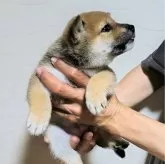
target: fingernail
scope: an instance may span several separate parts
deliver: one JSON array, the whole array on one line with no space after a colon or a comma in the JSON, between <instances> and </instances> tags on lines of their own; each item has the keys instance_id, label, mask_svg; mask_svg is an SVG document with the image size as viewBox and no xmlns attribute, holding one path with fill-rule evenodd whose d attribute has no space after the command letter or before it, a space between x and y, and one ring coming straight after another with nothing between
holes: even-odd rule
<instances>
[{"instance_id":1,"label":"fingernail","mask_svg":"<svg viewBox=\"0 0 165 164\"><path fill-rule=\"evenodd\" d=\"M93 133L88 133L86 137L87 140L92 140L93 137Z\"/></svg>"},{"instance_id":2,"label":"fingernail","mask_svg":"<svg viewBox=\"0 0 165 164\"><path fill-rule=\"evenodd\" d=\"M48 144L49 142L48 136L47 138L45 135L44 140L44 142Z\"/></svg>"},{"instance_id":3,"label":"fingernail","mask_svg":"<svg viewBox=\"0 0 165 164\"><path fill-rule=\"evenodd\" d=\"M52 57L51 60L52 64L55 64L58 58L54 57Z\"/></svg>"},{"instance_id":4,"label":"fingernail","mask_svg":"<svg viewBox=\"0 0 165 164\"><path fill-rule=\"evenodd\" d=\"M40 67L36 69L36 72L39 77L40 77L43 71L44 70Z\"/></svg>"},{"instance_id":5,"label":"fingernail","mask_svg":"<svg viewBox=\"0 0 165 164\"><path fill-rule=\"evenodd\" d=\"M76 146L80 141L80 139L76 136L72 136L71 138L71 142L75 144Z\"/></svg>"}]
</instances>

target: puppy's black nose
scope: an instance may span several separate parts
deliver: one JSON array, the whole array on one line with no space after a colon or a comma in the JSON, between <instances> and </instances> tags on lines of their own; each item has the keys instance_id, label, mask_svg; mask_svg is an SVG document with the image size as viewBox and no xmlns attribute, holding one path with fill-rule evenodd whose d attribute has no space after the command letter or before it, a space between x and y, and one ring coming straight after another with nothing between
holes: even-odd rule
<instances>
[{"instance_id":1,"label":"puppy's black nose","mask_svg":"<svg viewBox=\"0 0 165 164\"><path fill-rule=\"evenodd\" d=\"M129 25L128 24L127 29L134 33L135 31L135 27L133 25Z\"/></svg>"},{"instance_id":2,"label":"puppy's black nose","mask_svg":"<svg viewBox=\"0 0 165 164\"><path fill-rule=\"evenodd\" d=\"M134 25L128 24L120 24L121 26L122 27L129 31L132 31L130 32L135 33L135 29Z\"/></svg>"}]
</instances>

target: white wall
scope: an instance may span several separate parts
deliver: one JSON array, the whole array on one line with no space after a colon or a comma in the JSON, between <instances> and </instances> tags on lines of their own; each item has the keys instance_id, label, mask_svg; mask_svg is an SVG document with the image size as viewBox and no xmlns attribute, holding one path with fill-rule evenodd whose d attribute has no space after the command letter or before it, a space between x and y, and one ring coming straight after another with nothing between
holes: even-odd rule
<instances>
[{"instance_id":1,"label":"white wall","mask_svg":"<svg viewBox=\"0 0 165 164\"><path fill-rule=\"evenodd\" d=\"M0 130L0 164L51 164L55 163L49 154L49 151L46 144L44 144L42 138L33 138L29 137L26 131L25 122L28 111L25 96L28 79L31 72L39 59L49 45L61 32L68 20L74 15L83 11L96 10L102 10L111 12L115 19L121 22L125 22L134 24L136 28L136 43L133 50L117 58L112 65L120 80L125 74L153 51L161 42L164 38L163 34L164 32L163 11L164 5L162 0L139 0L135 1L131 0L85 0L83 1L71 0L5 0L0 0ZM146 157L146 152L132 145L128 148L127 157L123 160L120 159L109 150L98 149L94 150L90 158L94 160L93 164L105 164L109 163L116 164L143 164ZM142 112L153 118L158 118L159 114L158 110L163 108L163 92L161 89L157 94L147 101L146 106Z\"/></svg>"}]
</instances>

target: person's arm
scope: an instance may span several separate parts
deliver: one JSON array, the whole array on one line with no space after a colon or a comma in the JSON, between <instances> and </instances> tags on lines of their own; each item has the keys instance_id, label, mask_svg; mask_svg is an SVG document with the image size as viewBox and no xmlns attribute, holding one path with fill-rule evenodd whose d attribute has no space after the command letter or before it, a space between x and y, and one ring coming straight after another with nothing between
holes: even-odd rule
<instances>
[{"instance_id":1,"label":"person's arm","mask_svg":"<svg viewBox=\"0 0 165 164\"><path fill-rule=\"evenodd\" d=\"M154 90L152 86L152 84L148 77L143 71L141 65L139 65L131 70L130 72L126 74L122 80L118 83L115 89L115 92L120 102L124 104L129 106L133 106L140 102L152 94Z\"/></svg>"},{"instance_id":2,"label":"person's arm","mask_svg":"<svg viewBox=\"0 0 165 164\"><path fill-rule=\"evenodd\" d=\"M165 146L164 148L165 142L165 125L157 121L151 119L135 111L130 108L125 106L118 102L118 101L114 95L110 101L106 113L104 113L102 117L100 117L98 123L97 121L98 126L102 128L111 134L113 134L122 137L141 148L147 151L153 155L163 160L165 160ZM112 116L112 110L117 112Z\"/></svg>"}]
</instances>

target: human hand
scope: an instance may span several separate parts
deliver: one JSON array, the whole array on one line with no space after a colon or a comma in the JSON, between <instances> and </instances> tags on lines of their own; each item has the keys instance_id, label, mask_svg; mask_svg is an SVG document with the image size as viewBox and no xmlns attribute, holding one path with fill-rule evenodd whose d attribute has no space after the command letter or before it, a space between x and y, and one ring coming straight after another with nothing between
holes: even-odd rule
<instances>
[{"instance_id":1,"label":"human hand","mask_svg":"<svg viewBox=\"0 0 165 164\"><path fill-rule=\"evenodd\" d=\"M48 72L43 68L38 68L37 70L38 76L47 88L53 93L55 93L60 96L64 97L73 101L73 103L71 104L65 104L57 105L56 103L56 107L60 109L68 112L70 114L65 114L60 112L56 112L56 113L65 118L73 122L75 122L88 125L99 126L104 126L109 119L116 114L115 105L119 103L114 95L108 106L108 110L104 110L99 116L95 116L90 113L86 108L84 101L85 88L89 80L89 79L85 74L70 66L58 59L59 60L53 61L53 65L54 65L56 69L60 70L66 76L80 87L81 88L74 88L65 83L62 82L55 77L55 76ZM83 152L87 152L92 149L93 146L94 148L96 138L95 134L91 132L85 132L85 133L81 138L77 136L72 136L71 139L71 144L72 148L77 150L77 151L81 153ZM112 133L113 135L113 130Z\"/></svg>"},{"instance_id":2,"label":"human hand","mask_svg":"<svg viewBox=\"0 0 165 164\"><path fill-rule=\"evenodd\" d=\"M75 115L77 111L78 116L84 106L83 104L85 89L89 79L86 75L76 69L72 67L71 67L62 61L60 60L55 61L57 62L53 62L54 66L62 72L70 79L76 83L77 85L81 87L82 88L73 88L66 84L65 84L60 81L54 76L48 72L43 68L36 69L39 77L44 84L53 92L57 93L61 96L71 99L75 103L71 104L63 104L62 106L58 106L60 109L69 111L71 109L75 110ZM77 131L79 135L72 135L70 139L70 146L81 154L87 153L88 152L95 146L96 136L97 135L92 132L87 130L87 129L83 128L83 130L77 129L75 130ZM47 137L45 135L44 140L44 141L48 143L49 141ZM89 113L88 114L84 114L85 120L91 118L85 118L87 117ZM57 108L57 104L53 104L56 106Z\"/></svg>"},{"instance_id":3,"label":"human hand","mask_svg":"<svg viewBox=\"0 0 165 164\"><path fill-rule=\"evenodd\" d=\"M94 122L95 116L92 115L86 108L84 101L85 92L85 88L89 80L88 76L87 76L83 73L75 68L72 67L68 65L58 58L53 64L55 68L62 72L66 77L75 83L80 87L78 88L74 88L67 84L58 80L55 76L48 72L45 68L41 67L36 70L38 76L44 85L53 93L60 96L68 99L72 101L74 103L64 104L55 104L53 101L53 105L57 107L57 108L67 112L71 114L67 115L72 122L77 122L88 125L92 125L96 124ZM60 112L56 112L57 114L62 115L62 113Z\"/></svg>"}]
</instances>

